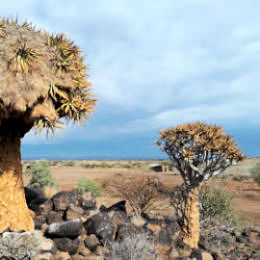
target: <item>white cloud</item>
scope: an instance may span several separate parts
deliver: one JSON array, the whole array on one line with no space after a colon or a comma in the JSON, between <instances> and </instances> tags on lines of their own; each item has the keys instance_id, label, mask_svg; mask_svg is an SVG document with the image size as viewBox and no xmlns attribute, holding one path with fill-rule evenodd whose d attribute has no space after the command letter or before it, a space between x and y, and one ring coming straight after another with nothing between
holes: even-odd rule
<instances>
[{"instance_id":1,"label":"white cloud","mask_svg":"<svg viewBox=\"0 0 260 260\"><path fill-rule=\"evenodd\" d=\"M117 133L119 128L125 129L120 132L150 130L185 121L203 120L213 122L232 122L238 127L246 119L249 124L255 124L255 118L259 112L260 88L260 6L257 0L232 0L228 1L188 0L177 1L169 0L122 1L112 0L92 1L88 0L68 1L44 1L24 0L22 1L5 1L1 6L0 15L5 16L12 14L17 15L22 19L27 18L39 26L55 32L65 32L80 45L84 53L88 54L91 78L94 84L94 91L101 101L101 105L106 107L110 111L111 122L103 126L99 125L89 129L96 136L113 132ZM132 113L132 117L126 117L124 123L117 124L117 120L114 116L115 110L123 113ZM76 129L69 130L61 136L69 137L70 131L81 133L78 138L85 138L85 131ZM34 140L31 136L25 140ZM99 120L98 113L95 120Z\"/></svg>"}]
</instances>

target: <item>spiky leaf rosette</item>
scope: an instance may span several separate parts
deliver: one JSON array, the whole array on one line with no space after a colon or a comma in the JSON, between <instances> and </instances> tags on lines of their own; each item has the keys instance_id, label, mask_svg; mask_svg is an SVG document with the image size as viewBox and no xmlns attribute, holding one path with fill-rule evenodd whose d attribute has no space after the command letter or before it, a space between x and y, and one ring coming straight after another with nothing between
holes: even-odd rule
<instances>
[{"instance_id":1,"label":"spiky leaf rosette","mask_svg":"<svg viewBox=\"0 0 260 260\"><path fill-rule=\"evenodd\" d=\"M240 161L243 157L242 152L236 148L238 147L230 135L224 134L222 128L214 125L209 125L199 122L184 124L168 129L161 130L160 134L160 138L157 142L158 147L167 153L169 157L181 174L184 180L184 183L188 186L195 186L206 180L210 177L223 171L235 161Z\"/></svg>"},{"instance_id":2,"label":"spiky leaf rosette","mask_svg":"<svg viewBox=\"0 0 260 260\"><path fill-rule=\"evenodd\" d=\"M60 118L64 118L66 120L79 121L93 111L96 101L91 94L91 87L84 63L84 59L78 47L63 34L53 35L43 31L35 29L32 25L25 22L20 24L15 20L13 18L0 20L0 128L5 128L9 121L15 119L17 125L21 122L23 126L20 126L21 130L25 128L27 132L34 124L37 129L47 128L52 130L57 126Z\"/></svg>"}]
</instances>

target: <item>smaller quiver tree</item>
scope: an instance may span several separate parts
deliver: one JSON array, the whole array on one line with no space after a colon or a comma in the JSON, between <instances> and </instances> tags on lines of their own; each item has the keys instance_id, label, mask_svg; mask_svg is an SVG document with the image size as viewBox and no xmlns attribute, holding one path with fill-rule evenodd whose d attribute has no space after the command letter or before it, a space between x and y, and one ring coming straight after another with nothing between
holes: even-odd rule
<instances>
[{"instance_id":1,"label":"smaller quiver tree","mask_svg":"<svg viewBox=\"0 0 260 260\"><path fill-rule=\"evenodd\" d=\"M26 204L23 185L20 146L21 139L33 126L37 130L47 129L49 133L53 134L54 129L67 121L80 121L88 116L94 109L96 99L92 98L91 87L83 57L79 48L63 34L52 35L42 30L36 30L34 26L25 22L20 24L17 20L11 19L0 19L0 234L8 229L15 231L22 230L30 231L34 229L33 220Z\"/></svg>"},{"instance_id":2,"label":"smaller quiver tree","mask_svg":"<svg viewBox=\"0 0 260 260\"><path fill-rule=\"evenodd\" d=\"M209 125L198 122L180 125L169 129L160 130L160 139L156 142L160 149L166 152L173 164L181 174L187 194L185 205L184 223L182 229L182 241L191 247L198 248L199 234L199 190L202 184L212 176L220 173L230 166L233 162L241 160L243 157L242 152L237 149L236 144L229 135L224 134L222 128L214 125Z\"/></svg>"}]
</instances>

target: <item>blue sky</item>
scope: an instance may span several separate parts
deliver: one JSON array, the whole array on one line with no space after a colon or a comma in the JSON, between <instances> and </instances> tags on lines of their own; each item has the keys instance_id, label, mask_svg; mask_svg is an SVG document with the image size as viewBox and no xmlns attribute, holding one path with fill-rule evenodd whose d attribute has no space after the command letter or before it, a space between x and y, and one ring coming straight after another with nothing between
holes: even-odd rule
<instances>
[{"instance_id":1,"label":"blue sky","mask_svg":"<svg viewBox=\"0 0 260 260\"><path fill-rule=\"evenodd\" d=\"M97 111L82 128L72 125L57 133L55 142L46 141L45 136L34 136L33 132L27 134L23 141L22 150L24 158L121 158L158 158L163 156L153 143L158 137L158 131L163 128L173 126L180 123L200 120L207 123L214 123L223 126L226 132L232 135L247 156L260 156L260 75L260 0L160 0L130 0L81 0L75 1L27 0L13 1L1 2L0 16L18 16L20 20L27 19L42 28L54 33L64 32L80 46L87 59L95 95L100 100L96 108Z\"/></svg>"}]
</instances>

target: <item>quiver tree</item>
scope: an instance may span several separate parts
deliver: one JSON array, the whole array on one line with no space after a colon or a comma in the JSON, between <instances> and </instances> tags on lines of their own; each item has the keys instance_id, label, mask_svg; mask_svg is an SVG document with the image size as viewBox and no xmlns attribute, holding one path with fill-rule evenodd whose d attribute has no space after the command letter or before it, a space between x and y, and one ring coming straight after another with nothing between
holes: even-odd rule
<instances>
[{"instance_id":1,"label":"quiver tree","mask_svg":"<svg viewBox=\"0 0 260 260\"><path fill-rule=\"evenodd\" d=\"M55 128L60 126L68 120L79 121L93 111L96 100L92 98L90 84L87 79L86 67L83 63L84 59L76 45L62 34L52 35L40 30L36 30L33 26L25 22L21 24L12 19L0 19L0 233L7 229L14 230L33 230L34 225L26 204L23 187L20 148L20 140L33 126L40 131L45 128L52 134Z\"/></svg>"},{"instance_id":2,"label":"quiver tree","mask_svg":"<svg viewBox=\"0 0 260 260\"><path fill-rule=\"evenodd\" d=\"M166 152L173 164L178 170L182 177L187 194L186 197L182 238L185 243L194 248L198 248L199 234L199 201L198 196L201 185L212 176L220 173L223 171L234 162L241 160L243 156L241 152L237 148L230 135L223 134L223 129L214 125L209 125L198 122L195 123L185 124L168 129L161 130L160 134L160 138L157 142L160 149Z\"/></svg>"}]
</instances>

